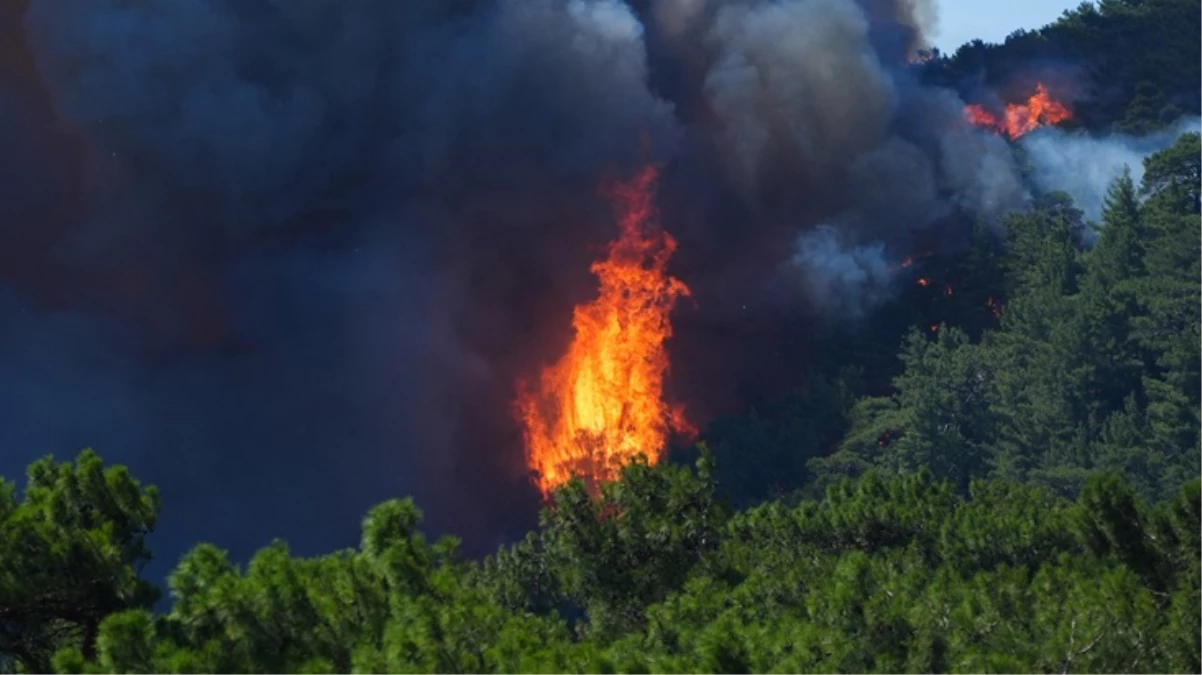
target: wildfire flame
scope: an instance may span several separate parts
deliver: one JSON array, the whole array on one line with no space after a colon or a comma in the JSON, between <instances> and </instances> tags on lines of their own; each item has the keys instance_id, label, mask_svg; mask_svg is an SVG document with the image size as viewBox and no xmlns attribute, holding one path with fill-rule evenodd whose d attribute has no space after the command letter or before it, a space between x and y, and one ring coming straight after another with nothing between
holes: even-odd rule
<instances>
[{"instance_id":1,"label":"wildfire flame","mask_svg":"<svg viewBox=\"0 0 1202 675\"><path fill-rule=\"evenodd\" d=\"M1057 124L1071 118L1072 114L1069 108L1052 98L1043 84L1038 83L1034 94L1025 103L1015 104L1007 104L1004 113L999 116L979 105L974 104L966 106L965 115L969 122L977 126L992 129L995 133L1003 135L1012 140L1016 139L1043 126Z\"/></svg>"},{"instance_id":2,"label":"wildfire flame","mask_svg":"<svg viewBox=\"0 0 1202 675\"><path fill-rule=\"evenodd\" d=\"M607 246L607 256L590 267L601 286L598 299L576 307L573 314L574 340L557 364L544 369L535 388L520 382L516 408L524 433L528 463L537 475L536 483L544 495L578 475L594 491L600 483L615 479L620 468L641 453L653 464L662 454L669 430L691 435L695 431L684 417L683 408L670 406L662 400L663 380L669 366L664 342L673 334L668 315L679 298L690 294L686 285L667 274L666 268L677 242L657 224L653 203L657 170L649 166L611 192L619 216L620 236Z\"/></svg>"}]
</instances>

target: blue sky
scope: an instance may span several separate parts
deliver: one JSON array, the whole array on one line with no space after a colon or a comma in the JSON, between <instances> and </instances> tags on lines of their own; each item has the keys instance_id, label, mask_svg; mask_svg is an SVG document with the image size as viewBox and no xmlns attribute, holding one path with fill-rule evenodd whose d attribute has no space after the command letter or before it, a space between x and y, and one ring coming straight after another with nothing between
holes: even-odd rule
<instances>
[{"instance_id":1,"label":"blue sky","mask_svg":"<svg viewBox=\"0 0 1202 675\"><path fill-rule=\"evenodd\" d=\"M1055 20L1067 9L1076 8L1081 0L944 0L938 3L938 31L933 40L934 44L944 52L953 53L962 44L976 38L991 42L1000 42L1009 34L1019 28L1031 29L1040 27Z\"/></svg>"}]
</instances>

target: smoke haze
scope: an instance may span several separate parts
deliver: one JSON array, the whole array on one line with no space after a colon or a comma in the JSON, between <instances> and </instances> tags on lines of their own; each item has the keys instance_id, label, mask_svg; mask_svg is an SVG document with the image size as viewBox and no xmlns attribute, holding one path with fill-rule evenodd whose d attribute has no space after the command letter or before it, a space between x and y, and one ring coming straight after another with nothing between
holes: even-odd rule
<instances>
[{"instance_id":1,"label":"smoke haze","mask_svg":"<svg viewBox=\"0 0 1202 675\"><path fill-rule=\"evenodd\" d=\"M913 251L915 236L982 218L993 222L1027 198L1006 141L969 127L955 92L919 86L906 63L933 27L933 7L913 0L664 0L624 3L617 0L304 0L180 0L172 2L21 0L22 23L4 27L5 68L0 85L0 202L8 216L0 227L0 376L5 384L0 414L1 473L11 477L42 453L66 457L87 445L165 491L164 535L154 543L167 566L192 542L209 539L240 556L280 535L302 554L353 543L364 509L387 497L412 493L427 511L433 529L458 533L480 551L530 523L539 497L527 478L511 404L515 379L555 359L570 336L570 308L592 292L589 264L616 227L597 185L651 161L664 165L660 202L664 224L681 243L675 265L695 297L678 333L682 355L704 348L713 362L741 363L761 347L735 331L725 338L687 326L736 326L750 315L860 316L889 293L892 266ZM688 386L722 391L738 378L728 370L698 368Z\"/></svg>"},{"instance_id":2,"label":"smoke haze","mask_svg":"<svg viewBox=\"0 0 1202 675\"><path fill-rule=\"evenodd\" d=\"M1100 223L1105 198L1112 183L1121 176L1125 165L1130 169L1132 181L1138 186L1144 174L1143 160L1150 155L1171 146L1182 133L1202 131L1202 118L1182 119L1171 129L1145 136L1113 135L1102 138L1064 132L1055 128L1044 129L1023 138L1021 144L1027 153L1032 167L1032 179L1044 191L1062 191L1070 195L1089 221Z\"/></svg>"}]
</instances>

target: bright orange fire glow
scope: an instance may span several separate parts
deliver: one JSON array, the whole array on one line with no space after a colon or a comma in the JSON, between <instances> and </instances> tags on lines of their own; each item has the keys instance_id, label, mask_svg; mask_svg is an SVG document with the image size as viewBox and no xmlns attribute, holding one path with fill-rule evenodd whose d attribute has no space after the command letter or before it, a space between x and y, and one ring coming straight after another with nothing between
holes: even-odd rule
<instances>
[{"instance_id":1,"label":"bright orange fire glow","mask_svg":"<svg viewBox=\"0 0 1202 675\"><path fill-rule=\"evenodd\" d=\"M931 283L930 280L924 277L919 277L916 281L917 284L922 287L927 287Z\"/></svg>"},{"instance_id":2,"label":"bright orange fire glow","mask_svg":"<svg viewBox=\"0 0 1202 675\"><path fill-rule=\"evenodd\" d=\"M1007 105L1003 115L999 116L979 105L968 105L965 109L965 115L969 122L977 126L992 129L995 133L1003 135L1012 140L1016 139L1043 126L1058 124L1072 118L1072 112L1068 107L1052 98L1043 84L1039 82L1035 93L1024 103Z\"/></svg>"},{"instance_id":3,"label":"bright orange fire glow","mask_svg":"<svg viewBox=\"0 0 1202 675\"><path fill-rule=\"evenodd\" d=\"M669 431L694 434L681 409L663 402L663 380L669 366L665 342L673 333L668 315L679 298L690 294L686 285L666 273L667 264L676 247L676 241L658 225L653 202L657 169L649 166L611 192L619 216L620 236L608 245L606 258L593 263L591 270L601 283L598 298L575 308L573 318L575 336L568 350L556 364L544 369L535 387L520 382L516 409L524 430L528 465L537 473L536 483L544 495L578 475L593 491L602 483L615 479L620 468L642 453L654 464L662 454Z\"/></svg>"}]
</instances>

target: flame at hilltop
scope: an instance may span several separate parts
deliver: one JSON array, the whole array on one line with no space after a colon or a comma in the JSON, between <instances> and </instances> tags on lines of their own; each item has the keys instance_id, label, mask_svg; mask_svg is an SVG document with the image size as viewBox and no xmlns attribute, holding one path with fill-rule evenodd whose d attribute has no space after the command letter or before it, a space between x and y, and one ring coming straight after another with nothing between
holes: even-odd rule
<instances>
[{"instance_id":1,"label":"flame at hilltop","mask_svg":"<svg viewBox=\"0 0 1202 675\"><path fill-rule=\"evenodd\" d=\"M1023 104L1007 104L1003 114L999 116L979 105L973 104L965 107L965 116L969 122L977 126L987 128L1012 140L1016 139L1043 126L1052 125L1071 119L1072 113L1068 107L1052 98L1043 84L1039 83L1034 94Z\"/></svg>"},{"instance_id":2,"label":"flame at hilltop","mask_svg":"<svg viewBox=\"0 0 1202 675\"><path fill-rule=\"evenodd\" d=\"M576 334L566 354L554 365L545 369L534 388L520 382L517 409L524 431L528 465L537 473L537 486L546 494L578 475L592 488L615 478L620 468L641 453L654 463L663 451L669 431L693 433L681 410L663 402L663 380L669 366L665 342L672 334L669 314L678 299L689 294L689 288L665 272L677 243L656 224L654 204L655 167L646 167L629 182L618 186L611 192L619 216L620 236L608 245L606 258L593 263L591 270L600 282L599 298L574 308L573 325Z\"/></svg>"}]
</instances>

